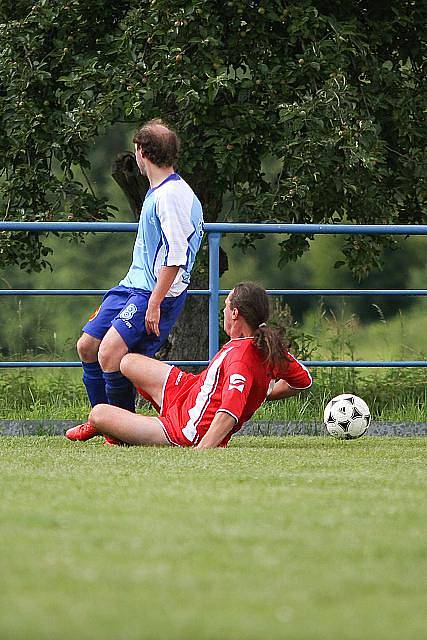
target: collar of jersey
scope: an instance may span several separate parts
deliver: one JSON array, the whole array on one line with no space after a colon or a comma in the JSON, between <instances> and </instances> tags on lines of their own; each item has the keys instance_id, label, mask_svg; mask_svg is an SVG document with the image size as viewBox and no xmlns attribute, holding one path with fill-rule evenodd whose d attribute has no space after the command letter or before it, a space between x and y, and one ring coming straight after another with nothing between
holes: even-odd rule
<instances>
[{"instance_id":1,"label":"collar of jersey","mask_svg":"<svg viewBox=\"0 0 427 640\"><path fill-rule=\"evenodd\" d=\"M230 337L229 342L237 340L252 339L255 337L253 336L244 336L246 337L241 337L231 338Z\"/></svg>"},{"instance_id":2,"label":"collar of jersey","mask_svg":"<svg viewBox=\"0 0 427 640\"><path fill-rule=\"evenodd\" d=\"M150 188L147 192L146 197L150 195L156 190L160 188L162 186L169 181L174 180L181 180L180 176L176 173L173 173L163 180L160 184L153 188Z\"/></svg>"}]
</instances>

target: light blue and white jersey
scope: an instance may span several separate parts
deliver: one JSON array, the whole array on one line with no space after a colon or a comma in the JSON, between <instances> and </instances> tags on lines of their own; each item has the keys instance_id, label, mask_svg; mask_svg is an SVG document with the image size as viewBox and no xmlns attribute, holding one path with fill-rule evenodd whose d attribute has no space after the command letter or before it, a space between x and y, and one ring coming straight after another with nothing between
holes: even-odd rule
<instances>
[{"instance_id":1,"label":"light blue and white jersey","mask_svg":"<svg viewBox=\"0 0 427 640\"><path fill-rule=\"evenodd\" d=\"M190 273L203 236L203 214L201 204L191 188L178 174L172 173L161 184L147 192L143 205L133 252L133 260L127 275L119 284L128 287L152 291L156 284L158 274L162 266L180 266L177 275L167 295L174 297L180 295L187 287L190 281Z\"/></svg>"}]
</instances>

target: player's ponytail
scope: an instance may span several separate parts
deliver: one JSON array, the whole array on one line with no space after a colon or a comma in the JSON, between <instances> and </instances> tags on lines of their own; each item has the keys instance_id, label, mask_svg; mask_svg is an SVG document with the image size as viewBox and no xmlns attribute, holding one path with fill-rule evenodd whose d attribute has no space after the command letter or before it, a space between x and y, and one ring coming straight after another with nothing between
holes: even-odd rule
<instances>
[{"instance_id":1,"label":"player's ponytail","mask_svg":"<svg viewBox=\"0 0 427 640\"><path fill-rule=\"evenodd\" d=\"M235 286L230 297L230 308L237 308L239 312L253 330L254 340L254 345L260 350L272 371L284 368L284 362L287 358L287 348L283 338L279 330L266 324L270 314L268 297L265 290L254 283L248 282L243 282Z\"/></svg>"},{"instance_id":2,"label":"player's ponytail","mask_svg":"<svg viewBox=\"0 0 427 640\"><path fill-rule=\"evenodd\" d=\"M263 354L268 363L271 370L284 369L284 362L287 358L287 347L279 330L275 328L264 325L260 325L254 332L254 344Z\"/></svg>"}]
</instances>

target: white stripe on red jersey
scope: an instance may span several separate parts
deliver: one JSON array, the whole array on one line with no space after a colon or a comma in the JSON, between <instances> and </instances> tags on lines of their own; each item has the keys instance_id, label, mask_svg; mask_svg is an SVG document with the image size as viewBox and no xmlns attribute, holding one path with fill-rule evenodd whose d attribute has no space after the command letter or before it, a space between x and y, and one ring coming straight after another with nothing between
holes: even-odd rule
<instances>
[{"instance_id":1,"label":"white stripe on red jersey","mask_svg":"<svg viewBox=\"0 0 427 640\"><path fill-rule=\"evenodd\" d=\"M219 353L219 357L215 358L207 369L205 378L196 397L193 405L188 411L189 418L186 425L182 430L185 437L192 442L195 440L197 433L197 426L200 422L212 399L212 397L215 393L219 382L219 370L223 361L231 349L231 347Z\"/></svg>"}]
</instances>

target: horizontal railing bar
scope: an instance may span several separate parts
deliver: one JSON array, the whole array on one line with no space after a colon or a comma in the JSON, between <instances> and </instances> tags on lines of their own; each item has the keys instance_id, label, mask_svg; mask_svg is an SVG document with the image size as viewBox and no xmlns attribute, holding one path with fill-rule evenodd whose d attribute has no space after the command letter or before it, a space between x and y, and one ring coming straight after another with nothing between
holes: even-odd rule
<instances>
[{"instance_id":1,"label":"horizontal railing bar","mask_svg":"<svg viewBox=\"0 0 427 640\"><path fill-rule=\"evenodd\" d=\"M277 233L314 235L318 234L385 235L427 235L427 225L413 225L371 224L366 225L344 224L299 224L291 223L287 224L231 223L205 223L204 228L207 233ZM138 223L92 222L33 222L5 221L0 223L0 231L59 232L127 232L136 231Z\"/></svg>"},{"instance_id":2,"label":"horizontal railing bar","mask_svg":"<svg viewBox=\"0 0 427 640\"><path fill-rule=\"evenodd\" d=\"M51 362L45 361L36 361L4 362L0 362L0 368L39 368L50 367L73 368L81 367L81 362L77 361L55 361ZM210 361L163 361L169 364L179 366L206 366Z\"/></svg>"},{"instance_id":3,"label":"horizontal railing bar","mask_svg":"<svg viewBox=\"0 0 427 640\"><path fill-rule=\"evenodd\" d=\"M266 293L270 295L304 295L313 296L317 295L330 296L346 296L369 295L373 295L420 296L427 295L427 289L392 289L388 290L384 289L364 289L366 290L352 289L294 289L290 290L270 290Z\"/></svg>"},{"instance_id":4,"label":"horizontal railing bar","mask_svg":"<svg viewBox=\"0 0 427 640\"><path fill-rule=\"evenodd\" d=\"M427 367L427 361L352 361L300 361L304 364L311 367L355 367L359 368L380 367Z\"/></svg>"},{"instance_id":5,"label":"horizontal railing bar","mask_svg":"<svg viewBox=\"0 0 427 640\"><path fill-rule=\"evenodd\" d=\"M381 367L427 367L427 361L333 361L305 361L300 361L305 365L311 367L354 367L358 368ZM54 367L80 367L81 363L77 361L63 362L59 361L55 362L45 362L41 361L37 362L25 361L19 362L0 362L0 368L31 368ZM207 361L163 361L169 364L179 366L206 366L210 363Z\"/></svg>"},{"instance_id":6,"label":"horizontal railing bar","mask_svg":"<svg viewBox=\"0 0 427 640\"><path fill-rule=\"evenodd\" d=\"M206 232L235 233L278 233L314 235L319 234L342 234L361 235L365 234L370 235L427 235L427 225L393 225L387 224L381 225L371 224L367 225L337 224L270 224L210 223L206 223L204 227Z\"/></svg>"},{"instance_id":7,"label":"horizontal railing bar","mask_svg":"<svg viewBox=\"0 0 427 640\"><path fill-rule=\"evenodd\" d=\"M80 289L76 290L66 289L34 289L36 290L28 289L0 289L0 295L18 295L27 296L34 295L38 296L47 295L60 295L58 296L67 295L73 296L80 295L103 295L109 290L93 289ZM187 294L194 295L210 295L209 290L189 290Z\"/></svg>"},{"instance_id":8,"label":"horizontal railing bar","mask_svg":"<svg viewBox=\"0 0 427 640\"><path fill-rule=\"evenodd\" d=\"M115 222L32 222L10 221L0 221L0 231L17 231L40 232L68 232L72 233L77 232L136 232L139 224L135 222L123 222L119 223Z\"/></svg>"},{"instance_id":9,"label":"horizontal railing bar","mask_svg":"<svg viewBox=\"0 0 427 640\"><path fill-rule=\"evenodd\" d=\"M293 289L289 290L267 290L268 295L301 295L314 296L318 295L327 296L346 296L369 295L412 296L427 296L427 289L395 289L391 290L381 289L366 289L362 290L354 289ZM104 295L108 290L90 289L73 290L61 289L41 289L37 290L25 289L0 289L0 295L7 296L15 295L22 296L42 296L46 295L57 296L68 295L72 296L83 295ZM188 295L210 295L210 290L189 290ZM222 296L228 295L231 290L221 289L218 293Z\"/></svg>"},{"instance_id":10,"label":"horizontal railing bar","mask_svg":"<svg viewBox=\"0 0 427 640\"><path fill-rule=\"evenodd\" d=\"M11 289L9 290L0 290L0 295L5 296L11 295L26 296L63 296L67 295L72 296L83 295L104 295L106 292L106 290L78 290L56 289L23 290L17 289Z\"/></svg>"}]
</instances>

